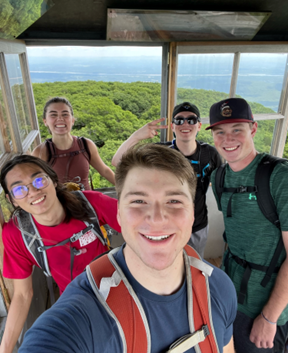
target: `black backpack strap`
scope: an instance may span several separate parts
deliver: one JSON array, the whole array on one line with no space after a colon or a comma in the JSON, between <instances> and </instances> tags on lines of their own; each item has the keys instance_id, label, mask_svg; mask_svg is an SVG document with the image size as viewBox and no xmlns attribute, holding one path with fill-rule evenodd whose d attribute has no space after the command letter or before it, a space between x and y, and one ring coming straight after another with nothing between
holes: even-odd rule
<instances>
[{"instance_id":1,"label":"black backpack strap","mask_svg":"<svg viewBox=\"0 0 288 353\"><path fill-rule=\"evenodd\" d=\"M215 176L215 191L217 196L218 202L219 210L222 210L221 203L221 199L223 191L224 185L225 176L226 172L226 163L224 163L216 169Z\"/></svg>"},{"instance_id":2,"label":"black backpack strap","mask_svg":"<svg viewBox=\"0 0 288 353\"><path fill-rule=\"evenodd\" d=\"M281 230L281 227L277 211L277 209L270 191L270 178L273 171L276 165L283 162L288 160L266 154L262 159L257 168L255 176L255 184L258 190L257 193L257 199L258 205L261 211L266 218L274 225ZM271 261L264 277L261 283L262 286L265 287L269 281L273 273L284 246L283 242L282 233L275 250Z\"/></svg>"},{"instance_id":3,"label":"black backpack strap","mask_svg":"<svg viewBox=\"0 0 288 353\"><path fill-rule=\"evenodd\" d=\"M269 155L265 155L262 159L257 168L255 175L255 185L257 188L257 199L258 205L261 211L266 218L273 224L280 229L280 223L275 204L270 191L270 177L276 165L286 160Z\"/></svg>"},{"instance_id":4,"label":"black backpack strap","mask_svg":"<svg viewBox=\"0 0 288 353\"><path fill-rule=\"evenodd\" d=\"M86 141L85 137L78 137L77 135L77 140L80 150L83 150L83 154L89 163L90 163L91 155L90 150L88 146L87 139Z\"/></svg>"},{"instance_id":5,"label":"black backpack strap","mask_svg":"<svg viewBox=\"0 0 288 353\"><path fill-rule=\"evenodd\" d=\"M54 165L56 158L56 152L55 147L52 141L52 138L48 139L46 139L45 143L48 155L47 163L52 167Z\"/></svg>"},{"instance_id":6,"label":"black backpack strap","mask_svg":"<svg viewBox=\"0 0 288 353\"><path fill-rule=\"evenodd\" d=\"M231 193L227 206L227 217L232 217L232 198L235 193L248 193L255 192L257 191L257 187L253 186L244 186L234 187L228 188L224 187L225 176L226 172L226 162L219 167L217 169L215 173L215 189L218 200L218 204L221 208L218 210L222 210L221 203L222 192L227 192Z\"/></svg>"},{"instance_id":7,"label":"black backpack strap","mask_svg":"<svg viewBox=\"0 0 288 353\"><path fill-rule=\"evenodd\" d=\"M200 163L200 168L201 178L204 178L207 174L209 178L212 171L211 168L212 168L211 163L211 156L210 149L208 144L203 142L199 142L200 148L200 153L199 157Z\"/></svg>"},{"instance_id":8,"label":"black backpack strap","mask_svg":"<svg viewBox=\"0 0 288 353\"><path fill-rule=\"evenodd\" d=\"M273 273L278 273L281 267L276 267L277 261L283 248L282 236L277 246L276 250L269 266L265 266L256 264L245 260L240 258L236 255L232 254L229 248L225 256L224 263L225 271L229 276L229 263L230 259L232 259L245 269L241 282L240 286L240 290L238 296L238 304L244 304L245 299L249 280L251 275L252 269L267 273L261 283L262 286L265 287L269 281ZM276 259L275 253L279 254ZM272 262L273 266L271 267Z\"/></svg>"},{"instance_id":9,"label":"black backpack strap","mask_svg":"<svg viewBox=\"0 0 288 353\"><path fill-rule=\"evenodd\" d=\"M265 155L260 162L256 170L255 177L255 190L249 191L251 187L240 186L240 190L235 192L251 192L255 191L257 198L257 202L260 209L264 216L274 225L281 230L277 209L270 191L270 177L276 165L287 160L269 155ZM265 276L261 282L261 286L266 287L271 278L272 274L278 272L280 268L276 266L284 246L283 242L282 233L280 237L269 266L263 266L246 261L231 253L229 249L224 261L225 271L228 272L229 258L233 258L238 264L245 268L245 271L240 286L240 292L238 296L238 303L243 304L245 299L248 283L252 269L253 269L265 272ZM222 186L220 196L221 197L223 191L232 192L227 208L227 217L228 215L229 203L231 212L231 198L237 188L224 188L224 179L220 181L219 178L222 176L218 176L218 181L216 181L216 175L215 177L216 194L217 192L217 182L218 182L218 186ZM216 173L217 176L218 169Z\"/></svg>"},{"instance_id":10,"label":"black backpack strap","mask_svg":"<svg viewBox=\"0 0 288 353\"><path fill-rule=\"evenodd\" d=\"M223 188L223 192L230 192L232 193L229 199L227 206L227 217L232 217L232 198L235 193L250 193L258 191L256 190L258 189L254 186L238 186L240 187L230 188Z\"/></svg>"}]
</instances>

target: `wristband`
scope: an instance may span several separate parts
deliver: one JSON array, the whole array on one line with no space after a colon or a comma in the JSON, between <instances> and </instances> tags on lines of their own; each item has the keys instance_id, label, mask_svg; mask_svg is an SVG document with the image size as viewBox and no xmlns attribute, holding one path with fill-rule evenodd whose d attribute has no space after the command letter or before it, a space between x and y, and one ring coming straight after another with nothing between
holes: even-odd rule
<instances>
[{"instance_id":1,"label":"wristband","mask_svg":"<svg viewBox=\"0 0 288 353\"><path fill-rule=\"evenodd\" d=\"M271 324L275 325L276 323L277 325L277 322L273 322L268 319L264 316L263 311L261 311L261 314L264 319Z\"/></svg>"}]
</instances>

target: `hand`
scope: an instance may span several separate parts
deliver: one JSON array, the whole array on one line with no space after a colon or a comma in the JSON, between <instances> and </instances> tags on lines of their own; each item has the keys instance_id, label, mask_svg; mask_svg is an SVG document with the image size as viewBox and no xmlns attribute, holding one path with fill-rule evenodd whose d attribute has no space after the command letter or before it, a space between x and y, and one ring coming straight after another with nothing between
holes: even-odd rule
<instances>
[{"instance_id":1,"label":"hand","mask_svg":"<svg viewBox=\"0 0 288 353\"><path fill-rule=\"evenodd\" d=\"M251 331L250 336L250 341L255 344L257 348L271 348L275 345L273 343L277 328L277 327L276 323L275 325L271 324L264 319L261 314L255 318Z\"/></svg>"},{"instance_id":2,"label":"hand","mask_svg":"<svg viewBox=\"0 0 288 353\"><path fill-rule=\"evenodd\" d=\"M136 138L138 141L150 138L152 138L157 135L158 135L158 129L167 129L168 127L168 125L160 125L158 124L165 120L165 118L161 118L159 119L158 119L148 123L133 133L133 138Z\"/></svg>"}]
</instances>

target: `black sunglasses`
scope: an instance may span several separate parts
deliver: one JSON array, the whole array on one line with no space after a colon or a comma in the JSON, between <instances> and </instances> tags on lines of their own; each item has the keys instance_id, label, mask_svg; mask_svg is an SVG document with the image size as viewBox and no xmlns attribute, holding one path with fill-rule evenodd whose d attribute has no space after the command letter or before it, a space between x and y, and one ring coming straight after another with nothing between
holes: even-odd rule
<instances>
[{"instance_id":1,"label":"black sunglasses","mask_svg":"<svg viewBox=\"0 0 288 353\"><path fill-rule=\"evenodd\" d=\"M173 119L173 123L175 123L175 125L183 125L185 120L189 123L187 124L193 125L197 124L199 118L195 116L190 116L186 118L182 116L177 116L177 117Z\"/></svg>"}]
</instances>

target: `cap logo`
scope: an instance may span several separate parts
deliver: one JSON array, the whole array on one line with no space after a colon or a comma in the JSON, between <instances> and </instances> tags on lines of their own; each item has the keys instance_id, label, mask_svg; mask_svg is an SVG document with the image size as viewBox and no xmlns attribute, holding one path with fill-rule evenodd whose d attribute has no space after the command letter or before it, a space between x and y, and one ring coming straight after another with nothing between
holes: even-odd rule
<instances>
[{"instance_id":1,"label":"cap logo","mask_svg":"<svg viewBox=\"0 0 288 353\"><path fill-rule=\"evenodd\" d=\"M231 117L232 113L232 109L230 107L227 103L223 103L221 106L221 115L224 117Z\"/></svg>"},{"instance_id":2,"label":"cap logo","mask_svg":"<svg viewBox=\"0 0 288 353\"><path fill-rule=\"evenodd\" d=\"M183 106L183 108L187 110L190 109L190 105L187 105Z\"/></svg>"}]
</instances>

